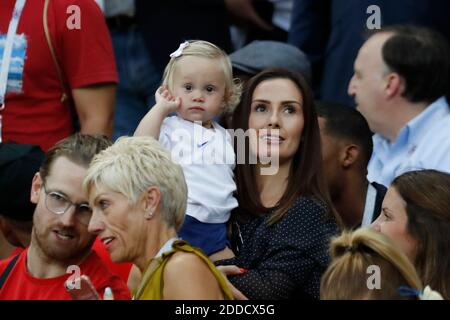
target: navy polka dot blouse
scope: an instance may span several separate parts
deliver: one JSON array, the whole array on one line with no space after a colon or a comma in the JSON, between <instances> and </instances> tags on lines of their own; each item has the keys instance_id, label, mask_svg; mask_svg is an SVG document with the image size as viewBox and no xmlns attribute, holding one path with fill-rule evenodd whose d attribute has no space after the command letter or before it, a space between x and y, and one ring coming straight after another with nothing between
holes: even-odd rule
<instances>
[{"instance_id":1,"label":"navy polka dot blouse","mask_svg":"<svg viewBox=\"0 0 450 320\"><path fill-rule=\"evenodd\" d=\"M320 279L329 262L328 250L330 238L338 233L338 228L334 220L328 217L325 208L316 201L305 197L300 197L281 219L271 226L267 224L270 214L260 218L254 218L246 223L233 223L232 246L237 256L232 259L217 261L217 265L236 265L241 268L249 269L247 273L228 277L232 284L250 299L318 299L320 295Z\"/></svg>"}]
</instances>

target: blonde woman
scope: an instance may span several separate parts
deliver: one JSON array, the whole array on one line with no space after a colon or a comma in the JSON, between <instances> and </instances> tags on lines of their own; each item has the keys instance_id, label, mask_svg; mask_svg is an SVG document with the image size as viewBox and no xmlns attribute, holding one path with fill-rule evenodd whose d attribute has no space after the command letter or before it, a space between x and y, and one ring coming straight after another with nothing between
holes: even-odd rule
<instances>
[{"instance_id":1,"label":"blonde woman","mask_svg":"<svg viewBox=\"0 0 450 320\"><path fill-rule=\"evenodd\" d=\"M84 183L93 212L89 227L89 231L99 236L106 246L113 261L122 262L128 261L134 263L142 273L142 280L134 294L134 299L175 299L231 299L232 295L227 286L226 280L204 254L177 237L177 231L183 223L186 207L187 189L181 167L172 162L169 153L152 138L147 137L121 138L112 146L95 157L90 167Z\"/></svg>"},{"instance_id":2,"label":"blonde woman","mask_svg":"<svg viewBox=\"0 0 450 320\"><path fill-rule=\"evenodd\" d=\"M321 281L321 298L326 300L369 299L379 300L430 299L434 296L441 299L440 295L427 288L426 294L422 293L422 283L413 265L405 254L390 241L386 236L364 227L353 232L345 232L331 242L332 263L324 274Z\"/></svg>"}]
</instances>

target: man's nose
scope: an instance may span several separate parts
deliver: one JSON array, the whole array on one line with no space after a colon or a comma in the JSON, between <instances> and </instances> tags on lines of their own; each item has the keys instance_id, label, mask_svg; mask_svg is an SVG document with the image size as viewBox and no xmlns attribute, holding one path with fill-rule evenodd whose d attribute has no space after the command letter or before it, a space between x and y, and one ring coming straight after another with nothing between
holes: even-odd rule
<instances>
[{"instance_id":1,"label":"man's nose","mask_svg":"<svg viewBox=\"0 0 450 320\"><path fill-rule=\"evenodd\" d=\"M74 225L76 221L75 217L76 211L76 209L74 205L71 205L67 210L66 212L61 215L60 214L60 219L61 223L65 226L72 226Z\"/></svg>"},{"instance_id":2,"label":"man's nose","mask_svg":"<svg viewBox=\"0 0 450 320\"><path fill-rule=\"evenodd\" d=\"M355 75L353 75L349 83L348 90L348 95L352 97L354 97L356 95L355 82Z\"/></svg>"}]
</instances>

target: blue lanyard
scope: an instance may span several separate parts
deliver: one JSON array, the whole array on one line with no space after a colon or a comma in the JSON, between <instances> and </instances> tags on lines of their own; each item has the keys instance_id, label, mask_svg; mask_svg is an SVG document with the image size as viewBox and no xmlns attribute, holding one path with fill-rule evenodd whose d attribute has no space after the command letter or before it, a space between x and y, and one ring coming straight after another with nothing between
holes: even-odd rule
<instances>
[{"instance_id":1,"label":"blue lanyard","mask_svg":"<svg viewBox=\"0 0 450 320\"><path fill-rule=\"evenodd\" d=\"M0 72L0 111L5 110L5 99L7 84L8 76L12 53L14 39L22 12L26 2L26 0L17 0L15 4L14 10L9 25L3 54L1 67ZM2 141L2 134L1 136L2 129L1 114L0 117L0 144Z\"/></svg>"}]
</instances>

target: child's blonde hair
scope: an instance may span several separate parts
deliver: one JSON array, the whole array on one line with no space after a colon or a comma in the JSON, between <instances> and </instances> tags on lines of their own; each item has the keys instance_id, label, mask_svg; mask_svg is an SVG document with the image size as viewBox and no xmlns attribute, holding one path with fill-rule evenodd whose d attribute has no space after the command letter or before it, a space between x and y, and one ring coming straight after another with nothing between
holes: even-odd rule
<instances>
[{"instance_id":1,"label":"child's blonde hair","mask_svg":"<svg viewBox=\"0 0 450 320\"><path fill-rule=\"evenodd\" d=\"M225 112L229 112L233 110L239 102L242 89L241 82L237 79L233 79L232 66L228 55L221 49L217 46L209 42L201 40L189 40L187 46L182 49L179 55L172 57L165 69L163 79L163 86L167 86L172 92L173 79L173 75L177 62L185 56L192 56L213 59L219 59L225 76Z\"/></svg>"},{"instance_id":2,"label":"child's blonde hair","mask_svg":"<svg viewBox=\"0 0 450 320\"><path fill-rule=\"evenodd\" d=\"M365 299L411 299L411 297L403 297L398 290L402 285L418 291L422 291L422 284L413 265L402 251L398 248L385 236L368 228L364 228L351 232L345 231L338 237L332 240L330 252L333 259L329 267L322 277L320 291L321 299L330 300ZM377 266L380 273L380 288L369 288L370 266Z\"/></svg>"}]
</instances>

